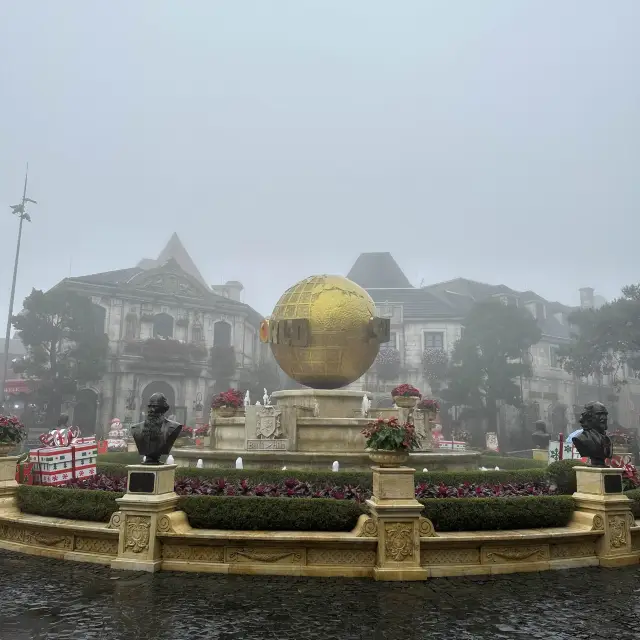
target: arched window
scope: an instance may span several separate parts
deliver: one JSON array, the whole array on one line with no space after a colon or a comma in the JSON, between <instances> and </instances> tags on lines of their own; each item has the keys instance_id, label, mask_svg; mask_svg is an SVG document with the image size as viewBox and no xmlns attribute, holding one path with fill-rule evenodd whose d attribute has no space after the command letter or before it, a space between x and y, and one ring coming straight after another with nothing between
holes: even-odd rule
<instances>
[{"instance_id":1,"label":"arched window","mask_svg":"<svg viewBox=\"0 0 640 640\"><path fill-rule=\"evenodd\" d=\"M192 341L198 343L203 341L203 337L202 328L200 327L193 327L192 332Z\"/></svg>"},{"instance_id":2,"label":"arched window","mask_svg":"<svg viewBox=\"0 0 640 640\"><path fill-rule=\"evenodd\" d=\"M135 340L138 336L138 325L137 316L131 313L126 316L125 325L125 338L129 340Z\"/></svg>"},{"instance_id":3,"label":"arched window","mask_svg":"<svg viewBox=\"0 0 640 640\"><path fill-rule=\"evenodd\" d=\"M166 313L161 313L154 316L153 325L153 333L154 337L158 337L169 338L173 337L174 327L174 322L173 317Z\"/></svg>"},{"instance_id":4,"label":"arched window","mask_svg":"<svg viewBox=\"0 0 640 640\"><path fill-rule=\"evenodd\" d=\"M223 321L219 321L214 324L214 346L221 347L231 347L231 325L228 323Z\"/></svg>"}]
</instances>

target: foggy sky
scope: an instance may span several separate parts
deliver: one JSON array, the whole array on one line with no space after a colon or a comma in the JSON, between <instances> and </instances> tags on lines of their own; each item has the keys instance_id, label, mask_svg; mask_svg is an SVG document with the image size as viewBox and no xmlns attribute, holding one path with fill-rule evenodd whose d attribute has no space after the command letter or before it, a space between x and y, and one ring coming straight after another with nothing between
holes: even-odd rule
<instances>
[{"instance_id":1,"label":"foggy sky","mask_svg":"<svg viewBox=\"0 0 640 640\"><path fill-rule=\"evenodd\" d=\"M462 276L521 290L531 289L548 298L576 305L578 287L591 286L610 299L625 284L638 281L640 129L640 2L636 0L461 0L442 2L427 0L172 0L1 0L0 5L0 233L0 325L4 334L17 222L7 207L20 201L25 162L30 161L30 196L38 201L24 235L15 312L33 286L46 289L65 277L134 266L142 257L155 257L176 230L206 279L213 284L236 278L245 285L245 301L267 315L284 289L303 277L318 273L346 273L361 251L391 251L415 286Z\"/></svg>"}]
</instances>

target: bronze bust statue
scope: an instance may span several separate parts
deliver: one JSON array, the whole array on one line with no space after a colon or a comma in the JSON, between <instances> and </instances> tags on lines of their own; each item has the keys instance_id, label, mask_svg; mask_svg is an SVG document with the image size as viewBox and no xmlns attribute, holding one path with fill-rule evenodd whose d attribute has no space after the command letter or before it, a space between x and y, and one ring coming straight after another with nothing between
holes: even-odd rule
<instances>
[{"instance_id":1,"label":"bronze bust statue","mask_svg":"<svg viewBox=\"0 0 640 640\"><path fill-rule=\"evenodd\" d=\"M155 393L150 397L147 409L147 415L145 421L131 426L131 432L137 447L139 454L145 456L144 464L155 465L161 464L160 457L169 454L174 443L181 431L182 425L163 417L170 407L163 393Z\"/></svg>"},{"instance_id":2,"label":"bronze bust statue","mask_svg":"<svg viewBox=\"0 0 640 640\"><path fill-rule=\"evenodd\" d=\"M591 467L607 467L606 460L612 457L612 444L607 432L608 411L601 402L591 402L586 404L580 418L580 423L584 430L572 439L575 448L581 456L590 458Z\"/></svg>"},{"instance_id":3,"label":"bronze bust statue","mask_svg":"<svg viewBox=\"0 0 640 640\"><path fill-rule=\"evenodd\" d=\"M545 423L542 419L535 422L535 430L532 435L532 439L535 446L539 449L547 449L550 441L551 435L547 432Z\"/></svg>"}]
</instances>

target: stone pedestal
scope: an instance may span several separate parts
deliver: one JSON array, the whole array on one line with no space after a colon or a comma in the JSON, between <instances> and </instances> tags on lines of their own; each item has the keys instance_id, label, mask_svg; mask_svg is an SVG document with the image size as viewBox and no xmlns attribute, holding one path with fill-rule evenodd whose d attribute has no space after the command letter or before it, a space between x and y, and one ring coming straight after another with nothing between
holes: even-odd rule
<instances>
[{"instance_id":1,"label":"stone pedestal","mask_svg":"<svg viewBox=\"0 0 640 640\"><path fill-rule=\"evenodd\" d=\"M389 468L373 467L373 497L366 502L370 508L372 516L377 525L378 544L376 565L374 571L375 580L383 581L415 581L428 579L428 572L421 566L420 547L421 528L433 530L429 522L420 517L423 507L415 498L415 485L414 476L415 470L407 467Z\"/></svg>"},{"instance_id":2,"label":"stone pedestal","mask_svg":"<svg viewBox=\"0 0 640 640\"><path fill-rule=\"evenodd\" d=\"M0 457L0 499L13 498L17 489L18 485L15 479L16 473L16 466L20 456L9 456L7 457Z\"/></svg>"},{"instance_id":3,"label":"stone pedestal","mask_svg":"<svg viewBox=\"0 0 640 640\"><path fill-rule=\"evenodd\" d=\"M121 510L113 514L109 527L119 529L118 556L110 565L115 569L156 572L161 568L161 552L160 543L156 535L158 531L167 530L170 525L168 515L175 510L178 498L174 491L175 471L178 465L128 465L128 489L126 494L117 501Z\"/></svg>"},{"instance_id":4,"label":"stone pedestal","mask_svg":"<svg viewBox=\"0 0 640 640\"><path fill-rule=\"evenodd\" d=\"M638 563L638 552L632 552L631 529L636 523L631 510L631 501L622 493L622 470L615 468L576 467L577 492L573 494L576 505L574 520L583 524L590 523L593 531L602 531L603 535L599 539L596 552L601 566L614 567Z\"/></svg>"}]
</instances>

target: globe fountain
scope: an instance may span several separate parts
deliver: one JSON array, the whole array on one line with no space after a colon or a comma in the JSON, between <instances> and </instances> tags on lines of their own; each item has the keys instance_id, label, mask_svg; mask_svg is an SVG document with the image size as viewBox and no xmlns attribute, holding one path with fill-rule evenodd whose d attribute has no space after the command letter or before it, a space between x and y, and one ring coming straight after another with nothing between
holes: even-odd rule
<instances>
[{"instance_id":1,"label":"globe fountain","mask_svg":"<svg viewBox=\"0 0 640 640\"><path fill-rule=\"evenodd\" d=\"M204 448L183 448L173 451L177 465L194 466L199 458L206 467L232 467L237 458L242 457L244 468L329 469L336 460L342 469L367 469L370 465L362 430L372 418L394 416L406 421L410 410L401 408L372 410L366 393L344 388L360 378L372 365L382 343L389 342L389 319L376 317L375 303L362 287L342 276L321 275L307 278L290 287L279 299L270 317L263 321L260 331L261 342L269 344L275 359L286 375L307 388L265 393L262 403L246 404L235 416L223 417L212 410L210 443ZM416 412L414 420L417 430L423 434L423 449L411 454L411 464L432 470L458 470L478 468L478 452L430 451L429 423L421 412Z\"/></svg>"}]
</instances>

